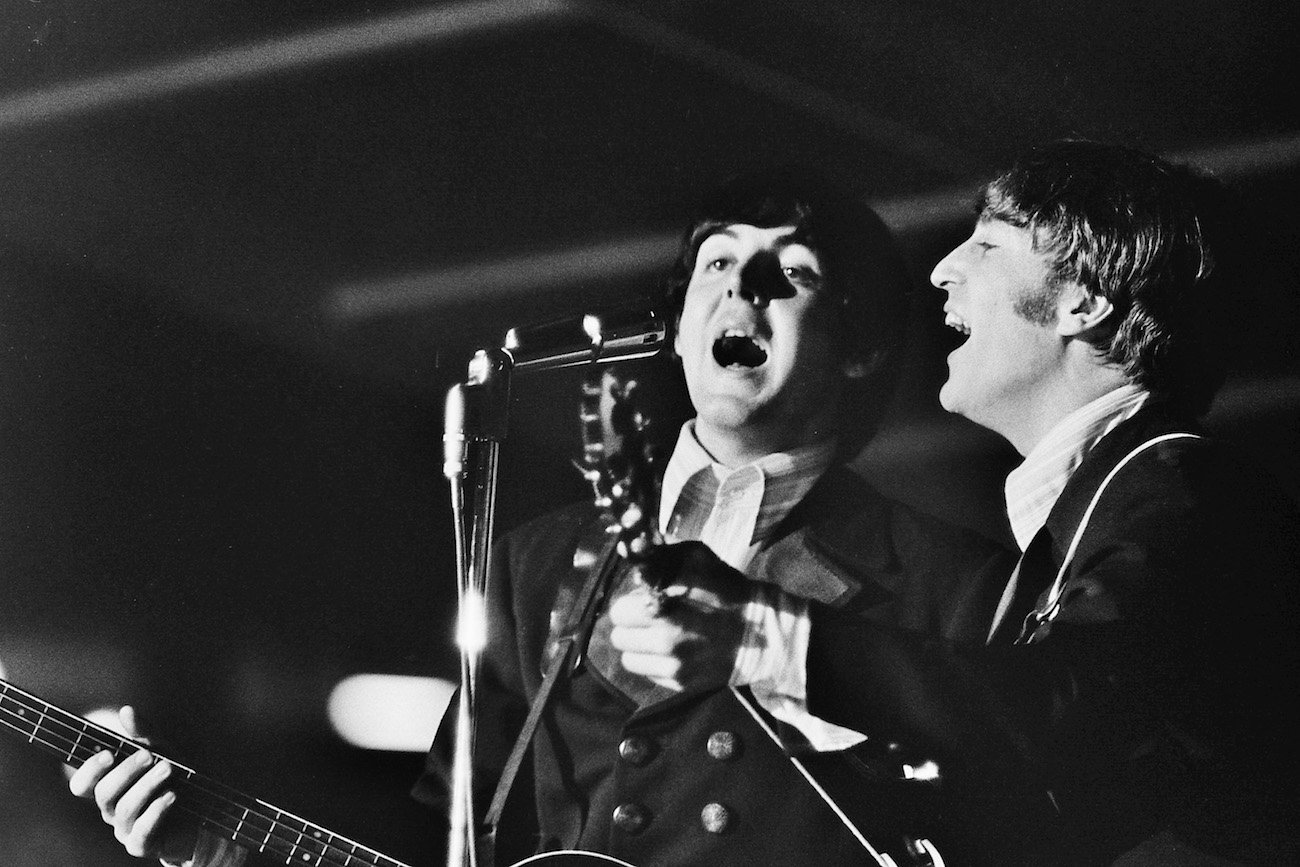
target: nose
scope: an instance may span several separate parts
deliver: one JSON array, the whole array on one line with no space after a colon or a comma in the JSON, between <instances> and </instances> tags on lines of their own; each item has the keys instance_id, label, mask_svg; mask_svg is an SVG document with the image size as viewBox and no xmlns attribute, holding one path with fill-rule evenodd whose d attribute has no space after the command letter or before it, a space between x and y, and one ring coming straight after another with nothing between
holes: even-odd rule
<instances>
[{"instance_id":1,"label":"nose","mask_svg":"<svg viewBox=\"0 0 1300 867\"><path fill-rule=\"evenodd\" d=\"M792 296L795 292L786 278L778 256L772 252L761 251L754 254L739 271L737 282L727 290L729 297L738 296L743 300L758 307L765 307L771 299Z\"/></svg>"},{"instance_id":2,"label":"nose","mask_svg":"<svg viewBox=\"0 0 1300 867\"><path fill-rule=\"evenodd\" d=\"M958 247L948 253L935 267L930 276L930 282L937 288L945 291L950 289L952 285L960 281L961 275L957 261L957 253L962 248Z\"/></svg>"}]
</instances>

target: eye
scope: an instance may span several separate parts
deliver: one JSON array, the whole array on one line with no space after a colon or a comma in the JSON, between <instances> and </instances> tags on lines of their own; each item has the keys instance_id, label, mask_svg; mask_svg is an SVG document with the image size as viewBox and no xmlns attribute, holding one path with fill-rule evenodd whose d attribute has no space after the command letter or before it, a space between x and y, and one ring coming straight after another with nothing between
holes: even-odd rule
<instances>
[{"instance_id":1,"label":"eye","mask_svg":"<svg viewBox=\"0 0 1300 867\"><path fill-rule=\"evenodd\" d=\"M718 272L726 270L730 264L730 260L724 257L720 257L707 261L704 266L704 270Z\"/></svg>"},{"instance_id":2,"label":"eye","mask_svg":"<svg viewBox=\"0 0 1300 867\"><path fill-rule=\"evenodd\" d=\"M821 275L812 268L805 266L785 266L782 270L788 281L797 286L815 290L821 286Z\"/></svg>"}]
</instances>

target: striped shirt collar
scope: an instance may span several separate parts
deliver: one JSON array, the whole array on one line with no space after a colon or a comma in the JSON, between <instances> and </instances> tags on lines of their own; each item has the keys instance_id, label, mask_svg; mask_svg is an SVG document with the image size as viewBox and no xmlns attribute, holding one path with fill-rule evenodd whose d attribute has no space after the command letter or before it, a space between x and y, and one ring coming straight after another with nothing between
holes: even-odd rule
<instances>
[{"instance_id":1,"label":"striped shirt collar","mask_svg":"<svg viewBox=\"0 0 1300 867\"><path fill-rule=\"evenodd\" d=\"M1134 415L1148 399L1150 393L1136 384L1127 384L1107 393L1069 414L1051 429L1026 457L1023 463L1007 476L1005 491L1009 521L1018 546L1023 551L1042 526L1073 473L1093 446L1118 425Z\"/></svg>"},{"instance_id":2,"label":"striped shirt collar","mask_svg":"<svg viewBox=\"0 0 1300 867\"><path fill-rule=\"evenodd\" d=\"M697 439L693 419L683 426L663 478L659 519L666 537L671 541L703 540L726 562L743 571L754 551L802 499L833 461L837 444L833 440L765 456L745 466L731 469L715 462Z\"/></svg>"}]
</instances>

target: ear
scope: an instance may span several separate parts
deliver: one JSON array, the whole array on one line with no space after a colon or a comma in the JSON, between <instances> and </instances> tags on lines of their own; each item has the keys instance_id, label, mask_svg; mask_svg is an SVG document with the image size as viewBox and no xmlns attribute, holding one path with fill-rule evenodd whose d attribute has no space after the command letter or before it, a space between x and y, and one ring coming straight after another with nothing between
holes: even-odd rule
<instances>
[{"instance_id":1,"label":"ear","mask_svg":"<svg viewBox=\"0 0 1300 867\"><path fill-rule=\"evenodd\" d=\"M675 358L680 359L682 356L680 349L681 333L680 325L681 317L680 312L674 319L672 330L672 350Z\"/></svg>"},{"instance_id":2,"label":"ear","mask_svg":"<svg viewBox=\"0 0 1300 867\"><path fill-rule=\"evenodd\" d=\"M1064 286L1058 298L1056 331L1062 337L1079 337L1096 328L1110 319L1115 311L1111 302L1103 296L1092 292L1080 284L1072 282Z\"/></svg>"},{"instance_id":3,"label":"ear","mask_svg":"<svg viewBox=\"0 0 1300 867\"><path fill-rule=\"evenodd\" d=\"M878 368L887 354L887 350L877 350L864 356L854 355L844 360L841 365L842 372L846 379L855 380L865 379Z\"/></svg>"}]
</instances>

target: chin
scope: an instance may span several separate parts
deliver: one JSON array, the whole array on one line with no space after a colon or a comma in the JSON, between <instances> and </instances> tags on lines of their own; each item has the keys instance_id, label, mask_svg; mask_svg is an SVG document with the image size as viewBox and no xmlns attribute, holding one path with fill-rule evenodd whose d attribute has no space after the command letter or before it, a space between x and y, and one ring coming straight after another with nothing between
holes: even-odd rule
<instances>
[{"instance_id":1,"label":"chin","mask_svg":"<svg viewBox=\"0 0 1300 867\"><path fill-rule=\"evenodd\" d=\"M719 429L741 429L754 422L759 414L758 410L752 403L743 400L715 397L697 409L697 416L712 427Z\"/></svg>"},{"instance_id":2,"label":"chin","mask_svg":"<svg viewBox=\"0 0 1300 867\"><path fill-rule=\"evenodd\" d=\"M953 413L959 413L960 402L957 398L950 379L940 389L938 397L941 407L946 411Z\"/></svg>"}]
</instances>

